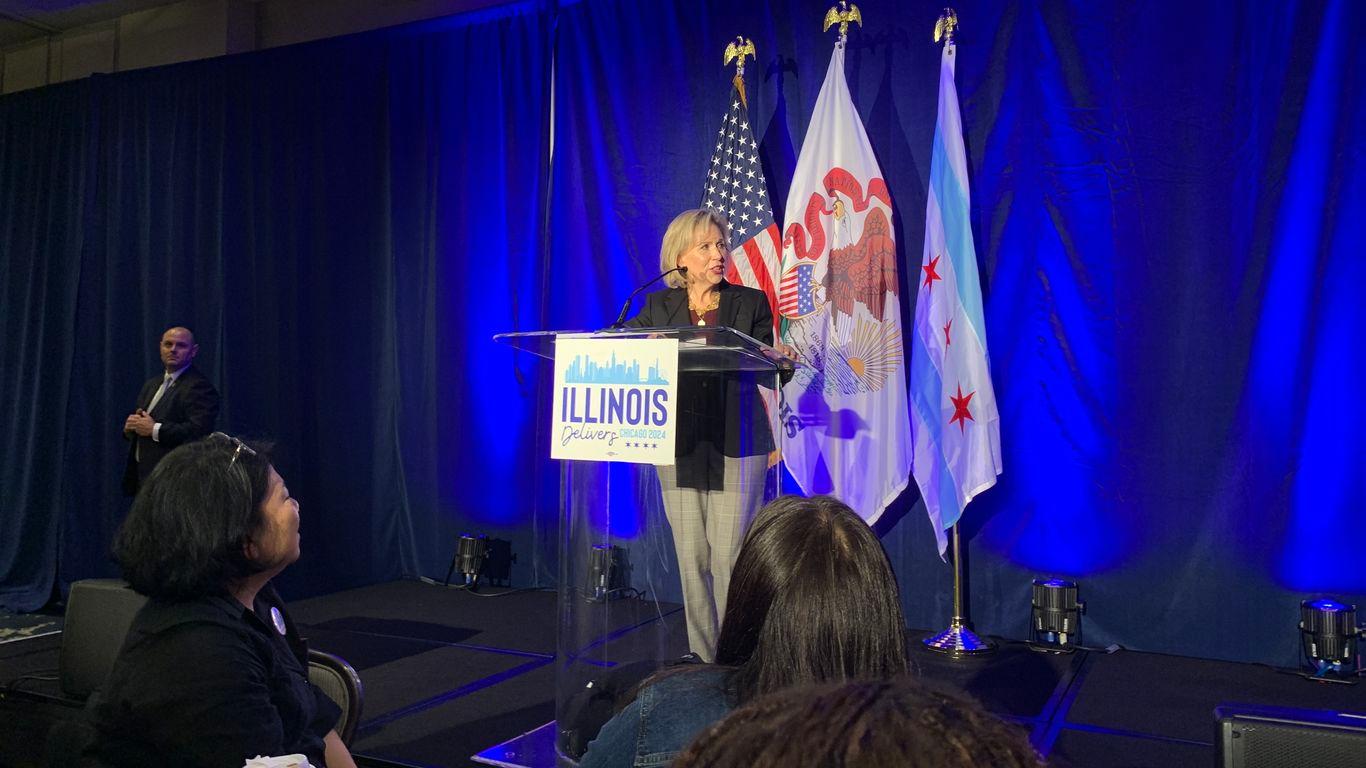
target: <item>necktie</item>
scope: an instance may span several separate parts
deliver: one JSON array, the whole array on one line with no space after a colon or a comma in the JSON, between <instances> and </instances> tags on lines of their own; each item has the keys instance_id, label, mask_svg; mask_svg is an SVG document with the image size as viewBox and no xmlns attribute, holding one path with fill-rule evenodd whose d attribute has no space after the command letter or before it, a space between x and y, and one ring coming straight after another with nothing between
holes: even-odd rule
<instances>
[{"instance_id":1,"label":"necktie","mask_svg":"<svg viewBox=\"0 0 1366 768\"><path fill-rule=\"evenodd\" d=\"M171 374L165 374L165 375L162 383L147 407L148 414L153 410L165 393L173 379Z\"/></svg>"}]
</instances>

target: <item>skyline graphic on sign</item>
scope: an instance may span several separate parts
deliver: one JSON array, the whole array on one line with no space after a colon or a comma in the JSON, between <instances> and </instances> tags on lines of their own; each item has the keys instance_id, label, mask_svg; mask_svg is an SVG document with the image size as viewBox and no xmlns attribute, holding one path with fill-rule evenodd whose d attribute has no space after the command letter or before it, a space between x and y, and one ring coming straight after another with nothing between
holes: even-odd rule
<instances>
[{"instance_id":1,"label":"skyline graphic on sign","mask_svg":"<svg viewBox=\"0 0 1366 768\"><path fill-rule=\"evenodd\" d=\"M577 355L567 368L565 375L565 383L573 384L664 385L670 383L660 375L660 364L658 360L642 376L639 361L632 361L629 365L618 361L614 352L606 363L601 363L585 355Z\"/></svg>"}]
</instances>

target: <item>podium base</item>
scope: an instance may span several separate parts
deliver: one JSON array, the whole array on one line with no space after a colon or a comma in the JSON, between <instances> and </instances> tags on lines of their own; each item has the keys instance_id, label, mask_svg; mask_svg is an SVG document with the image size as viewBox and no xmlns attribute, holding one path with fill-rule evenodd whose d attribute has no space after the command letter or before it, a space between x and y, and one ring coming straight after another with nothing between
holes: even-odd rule
<instances>
[{"instance_id":1,"label":"podium base","mask_svg":"<svg viewBox=\"0 0 1366 768\"><path fill-rule=\"evenodd\" d=\"M558 755L556 747L556 722L552 721L503 743L485 749L470 758L472 762L502 768L557 768L561 766L572 766L576 763Z\"/></svg>"}]
</instances>

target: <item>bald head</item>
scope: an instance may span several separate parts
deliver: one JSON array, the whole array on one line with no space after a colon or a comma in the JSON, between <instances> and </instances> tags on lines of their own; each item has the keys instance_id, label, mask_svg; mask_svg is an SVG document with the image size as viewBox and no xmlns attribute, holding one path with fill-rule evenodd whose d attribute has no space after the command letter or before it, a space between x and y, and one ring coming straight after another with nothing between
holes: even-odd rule
<instances>
[{"instance_id":1,"label":"bald head","mask_svg":"<svg viewBox=\"0 0 1366 768\"><path fill-rule=\"evenodd\" d=\"M198 352L198 347L195 342L193 334L189 329L177 326L169 329L163 334L160 344L160 356L167 373L173 373L184 368L190 364Z\"/></svg>"}]
</instances>

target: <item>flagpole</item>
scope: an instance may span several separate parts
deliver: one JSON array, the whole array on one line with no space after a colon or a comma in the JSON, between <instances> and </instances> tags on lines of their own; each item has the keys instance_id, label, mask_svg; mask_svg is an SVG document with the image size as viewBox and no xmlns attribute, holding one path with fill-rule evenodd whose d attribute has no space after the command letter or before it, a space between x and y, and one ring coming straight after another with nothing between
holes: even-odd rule
<instances>
[{"instance_id":1,"label":"flagpole","mask_svg":"<svg viewBox=\"0 0 1366 768\"><path fill-rule=\"evenodd\" d=\"M948 628L933 636L923 639L922 643L927 650L943 653L955 658L987 654L996 650L996 643L982 638L969 628L963 602L963 573L961 559L961 538L959 526L956 522L951 529L954 572L953 595L953 614ZM953 46L958 21L954 9L945 7L935 25L934 38L935 43L943 41L946 46Z\"/></svg>"},{"instance_id":2,"label":"flagpole","mask_svg":"<svg viewBox=\"0 0 1366 768\"><path fill-rule=\"evenodd\" d=\"M953 615L948 628L933 636L926 638L922 641L926 650L944 653L955 658L980 655L990 653L996 650L996 642L982 638L969 628L963 606L963 577L961 563L961 538L958 525L956 523L951 530L954 570L953 599Z\"/></svg>"}]
</instances>

